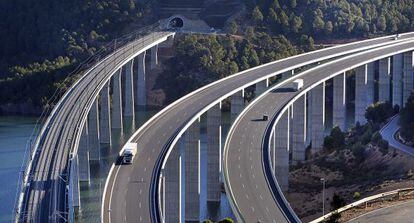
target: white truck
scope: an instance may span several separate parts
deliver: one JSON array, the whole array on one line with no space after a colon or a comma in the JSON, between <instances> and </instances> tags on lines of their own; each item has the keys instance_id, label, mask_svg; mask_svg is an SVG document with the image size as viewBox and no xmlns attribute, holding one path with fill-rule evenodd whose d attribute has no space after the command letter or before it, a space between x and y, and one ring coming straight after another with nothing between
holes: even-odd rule
<instances>
[{"instance_id":1,"label":"white truck","mask_svg":"<svg viewBox=\"0 0 414 223\"><path fill-rule=\"evenodd\" d=\"M125 164L131 164L136 153L137 149L136 143L127 143L124 148L121 156L122 158L122 163Z\"/></svg>"},{"instance_id":2,"label":"white truck","mask_svg":"<svg viewBox=\"0 0 414 223\"><path fill-rule=\"evenodd\" d=\"M298 90L302 89L303 85L303 79L297 79L293 81L292 84L292 88L294 91L298 91Z\"/></svg>"}]
</instances>

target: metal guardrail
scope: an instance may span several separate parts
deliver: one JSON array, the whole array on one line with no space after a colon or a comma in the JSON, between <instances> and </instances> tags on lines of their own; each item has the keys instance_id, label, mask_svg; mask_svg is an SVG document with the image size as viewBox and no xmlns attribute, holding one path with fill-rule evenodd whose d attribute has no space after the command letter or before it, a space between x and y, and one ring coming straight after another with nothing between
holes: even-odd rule
<instances>
[{"instance_id":1,"label":"metal guardrail","mask_svg":"<svg viewBox=\"0 0 414 223\"><path fill-rule=\"evenodd\" d=\"M63 83L68 84L71 78L72 78L76 75L81 75L75 83L64 93L65 89L62 87L57 88L50 99L48 101L48 106L45 107L37 120L34 128L27 142L24 156L19 174L16 192L15 204L13 210L13 218L15 222L19 222L19 216L25 216L25 214L21 212L23 198L27 191L26 187L31 180L31 163L36 158L36 154L38 151L40 142L50 121L50 118L62 101L56 102L71 92L76 85L86 76L92 67L102 61L107 59L109 55L114 54L129 43L139 40L143 36L156 31L160 31L159 24L157 23L142 28L115 39L104 45L101 49L81 63L67 76ZM67 172L68 174L71 167L69 163ZM138 44L133 43L133 47Z\"/></svg>"},{"instance_id":2,"label":"metal guardrail","mask_svg":"<svg viewBox=\"0 0 414 223\"><path fill-rule=\"evenodd\" d=\"M401 192L402 193L407 192L413 192L414 188L406 188L402 189L399 189L379 194L368 197L362 199L347 205L343 207L329 213L314 220L308 223L318 223L323 222L328 219L334 214L340 213L359 206L363 205L367 206L370 203L374 203L378 201L380 199L382 199L390 197L399 196Z\"/></svg>"}]
</instances>

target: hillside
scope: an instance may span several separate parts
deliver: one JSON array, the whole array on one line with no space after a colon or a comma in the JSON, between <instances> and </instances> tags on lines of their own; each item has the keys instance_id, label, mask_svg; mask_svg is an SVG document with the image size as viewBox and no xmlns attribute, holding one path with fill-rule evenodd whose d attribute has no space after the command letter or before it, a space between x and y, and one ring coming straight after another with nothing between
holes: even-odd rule
<instances>
[{"instance_id":1,"label":"hillside","mask_svg":"<svg viewBox=\"0 0 414 223\"><path fill-rule=\"evenodd\" d=\"M49 106L48 100L57 87L67 88L77 78L66 79L68 74L83 60L97 51L106 43L128 31L132 31L138 27L153 23L162 17L170 1L158 0L139 1L133 0L119 0L107 1L89 0L85 1L77 0L68 1L60 0L2 0L0 4L0 48L0 113L39 113L43 107ZM222 23L226 24L224 30L232 34L236 34L248 42L236 46L237 50L248 50L233 58L218 56L219 62L206 66L201 66L199 70L194 70L190 60L180 64L182 68L178 69L176 65L165 66L164 69L174 69L185 76L192 76L195 72L199 72L198 80L205 79L166 100L171 101L180 95L211 80L211 77L217 78L229 75L236 70L240 71L248 67L292 55L291 50L270 45L276 39L287 42L286 48L295 48L295 53L312 50L314 41L327 43L342 41L346 39L358 39L366 37L413 30L414 24L414 2L407 0L333 0L329 1L319 0L257 0L231 1L231 4L241 4L239 12L233 16L227 15L230 11L224 10L215 13L212 7L221 1L190 1L180 0L183 11L187 7L196 8L201 7L200 16L215 24ZM242 54L256 54L259 58L254 61L246 61ZM197 38L192 46L202 44L205 39ZM226 48L227 41L217 41L220 48ZM217 16L221 14L230 21L217 21ZM231 62L231 70L220 67ZM185 56L185 52L177 52L174 56ZM251 44L255 52L243 46ZM177 86L181 89L187 86ZM161 12L159 7L164 7ZM163 84L157 84L163 88Z\"/></svg>"}]
</instances>

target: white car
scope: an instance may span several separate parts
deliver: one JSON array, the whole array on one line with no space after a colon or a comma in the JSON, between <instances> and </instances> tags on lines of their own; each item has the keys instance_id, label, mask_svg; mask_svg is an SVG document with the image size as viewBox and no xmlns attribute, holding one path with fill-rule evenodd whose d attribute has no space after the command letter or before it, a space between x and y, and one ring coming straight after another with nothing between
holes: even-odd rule
<instances>
[{"instance_id":1,"label":"white car","mask_svg":"<svg viewBox=\"0 0 414 223\"><path fill-rule=\"evenodd\" d=\"M400 34L396 34L394 37L394 40L398 40L400 38Z\"/></svg>"}]
</instances>

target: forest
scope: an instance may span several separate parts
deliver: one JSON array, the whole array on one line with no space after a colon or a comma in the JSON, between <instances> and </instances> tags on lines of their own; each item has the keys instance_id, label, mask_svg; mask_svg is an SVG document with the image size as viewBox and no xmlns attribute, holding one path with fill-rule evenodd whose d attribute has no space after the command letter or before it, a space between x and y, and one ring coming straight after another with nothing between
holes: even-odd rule
<instances>
[{"instance_id":1,"label":"forest","mask_svg":"<svg viewBox=\"0 0 414 223\"><path fill-rule=\"evenodd\" d=\"M225 36L211 37L194 36L184 37L185 42L174 45L174 57L167 65L167 69L171 69L170 75L171 81L178 83L180 78L195 82L191 86L180 85L182 92L171 94L170 101L193 89L218 78L267 62L314 49L314 43L326 43L349 39L358 39L412 30L414 26L414 1L407 0L241 0L246 6L245 12L234 21L230 21L224 30L238 37ZM155 13L157 5L156 0L152 1L119 0L2 0L0 4L0 49L0 105L11 104L28 104L40 107L50 106L48 100L57 88L66 89L78 76L67 77L79 63L103 48L105 44L135 27L153 23L159 19ZM164 83L158 83L167 92L172 91Z\"/></svg>"}]
</instances>

